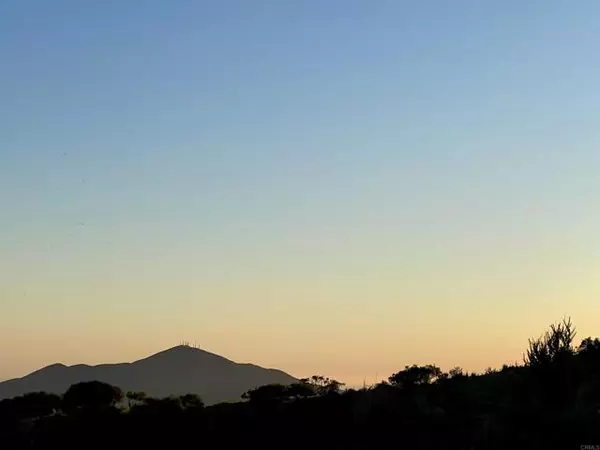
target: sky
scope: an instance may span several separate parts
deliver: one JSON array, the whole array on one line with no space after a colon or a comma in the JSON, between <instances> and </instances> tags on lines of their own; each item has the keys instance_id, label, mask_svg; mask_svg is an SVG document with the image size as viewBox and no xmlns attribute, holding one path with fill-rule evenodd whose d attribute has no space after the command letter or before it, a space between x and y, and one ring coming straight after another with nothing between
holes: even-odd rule
<instances>
[{"instance_id":1,"label":"sky","mask_svg":"<svg viewBox=\"0 0 600 450\"><path fill-rule=\"evenodd\" d=\"M414 1L386 0L202 0L157 1L3 0L0 8L0 380L20 376L50 363L98 363L136 360L185 341L240 362L280 368L296 376L323 374L351 384L373 383L412 363L479 370L521 360L529 339L570 315L581 337L600 335L600 126L600 65L599 4L596 0Z\"/></svg>"}]
</instances>

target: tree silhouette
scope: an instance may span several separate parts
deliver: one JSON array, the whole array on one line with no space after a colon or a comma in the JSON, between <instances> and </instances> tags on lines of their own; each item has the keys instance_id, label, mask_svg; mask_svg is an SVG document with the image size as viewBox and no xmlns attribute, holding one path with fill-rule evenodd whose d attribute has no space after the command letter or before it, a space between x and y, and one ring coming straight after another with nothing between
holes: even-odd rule
<instances>
[{"instance_id":1,"label":"tree silhouette","mask_svg":"<svg viewBox=\"0 0 600 450\"><path fill-rule=\"evenodd\" d=\"M136 405L138 405L142 404L146 400L147 396L145 392L128 391L126 395L126 397L128 401L128 407L131 408Z\"/></svg>"},{"instance_id":2,"label":"tree silhouette","mask_svg":"<svg viewBox=\"0 0 600 450\"><path fill-rule=\"evenodd\" d=\"M448 377L451 378L458 378L466 376L462 368L457 366L453 368L448 372Z\"/></svg>"},{"instance_id":3,"label":"tree silhouette","mask_svg":"<svg viewBox=\"0 0 600 450\"><path fill-rule=\"evenodd\" d=\"M426 385L431 383L438 379L443 374L440 368L434 365L421 366L413 365L411 366L405 366L405 369L393 374L388 380L390 384L400 387L407 388L420 385Z\"/></svg>"},{"instance_id":4,"label":"tree silhouette","mask_svg":"<svg viewBox=\"0 0 600 450\"><path fill-rule=\"evenodd\" d=\"M42 392L35 392L26 394L18 398L18 408L20 409L23 416L32 419L36 419L54 414L61 409L61 399L59 395Z\"/></svg>"},{"instance_id":5,"label":"tree silhouette","mask_svg":"<svg viewBox=\"0 0 600 450\"><path fill-rule=\"evenodd\" d=\"M91 381L87 382L83 382L72 385L63 396L63 404L67 410L82 409L97 409L113 407L123 399L123 392L119 388L103 382L97 381Z\"/></svg>"},{"instance_id":6,"label":"tree silhouette","mask_svg":"<svg viewBox=\"0 0 600 450\"><path fill-rule=\"evenodd\" d=\"M536 340L529 339L529 347L524 358L525 364L534 367L551 364L574 354L574 348L573 343L576 333L570 318L566 318L560 323L551 325L549 330L545 334Z\"/></svg>"},{"instance_id":7,"label":"tree silhouette","mask_svg":"<svg viewBox=\"0 0 600 450\"><path fill-rule=\"evenodd\" d=\"M200 397L196 394L191 394L191 393L179 397L180 405L181 403L182 408L187 409L199 409L204 407L204 403Z\"/></svg>"},{"instance_id":8,"label":"tree silhouette","mask_svg":"<svg viewBox=\"0 0 600 450\"><path fill-rule=\"evenodd\" d=\"M318 375L302 379L297 383L289 385L275 384L265 385L248 391L242 394L242 399L246 400L255 405L259 404L263 405L279 403L319 396L323 396L340 393L344 384L336 380Z\"/></svg>"},{"instance_id":9,"label":"tree silhouette","mask_svg":"<svg viewBox=\"0 0 600 450\"><path fill-rule=\"evenodd\" d=\"M33 420L52 415L61 410L62 406L62 402L60 396L43 392L32 392L11 399L7 399L0 401L0 420L11 418L14 420Z\"/></svg>"},{"instance_id":10,"label":"tree silhouette","mask_svg":"<svg viewBox=\"0 0 600 450\"><path fill-rule=\"evenodd\" d=\"M336 380L320 375L314 375L309 378L305 378L300 380L300 384L301 383L312 388L317 395L326 395L340 392L344 385L345 384Z\"/></svg>"},{"instance_id":11,"label":"tree silhouette","mask_svg":"<svg viewBox=\"0 0 600 450\"><path fill-rule=\"evenodd\" d=\"M541 408L540 414L555 418L558 410L564 410L575 402L577 391L577 368L575 361L574 339L576 332L569 317L558 323L550 325L549 329L539 339L529 340L529 347L524 358L525 364L529 369L534 382L532 389Z\"/></svg>"},{"instance_id":12,"label":"tree silhouette","mask_svg":"<svg viewBox=\"0 0 600 450\"><path fill-rule=\"evenodd\" d=\"M281 384L269 384L248 391L242 394L242 399L247 400L254 405L265 405L279 403L287 399L288 399L288 387Z\"/></svg>"},{"instance_id":13,"label":"tree silhouette","mask_svg":"<svg viewBox=\"0 0 600 450\"><path fill-rule=\"evenodd\" d=\"M309 383L301 381L302 382L291 384L287 389L286 395L290 398L295 399L304 399L316 396L317 395L317 391L314 386Z\"/></svg>"}]
</instances>

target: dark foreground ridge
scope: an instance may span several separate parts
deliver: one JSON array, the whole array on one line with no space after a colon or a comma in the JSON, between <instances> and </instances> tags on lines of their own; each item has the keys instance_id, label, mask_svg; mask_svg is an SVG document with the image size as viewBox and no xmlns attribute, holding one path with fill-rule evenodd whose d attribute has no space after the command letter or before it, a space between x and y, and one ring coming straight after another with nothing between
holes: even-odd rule
<instances>
[{"instance_id":1,"label":"dark foreground ridge","mask_svg":"<svg viewBox=\"0 0 600 450\"><path fill-rule=\"evenodd\" d=\"M107 382L89 381L72 385L62 395L34 392L0 402L0 450L92 450L149 449L176 450L197 449L372 450L387 449L430 450L521 449L600 450L600 339L587 338L574 346L575 331L568 319L550 328L542 337L530 341L522 363L487 371L482 374L466 373L457 367L445 373L435 365L406 366L383 382L369 388L344 390L342 383L321 376L281 383L276 382L248 390L238 402L206 406L199 395L187 394L157 398L138 391L125 392ZM132 364L150 372L168 363L181 367L182 354L190 353L225 369L235 364L217 356L181 348L171 350ZM54 365L40 372L58 379L71 368Z\"/></svg>"},{"instance_id":2,"label":"dark foreground ridge","mask_svg":"<svg viewBox=\"0 0 600 450\"><path fill-rule=\"evenodd\" d=\"M239 364L216 354L185 345L181 345L131 363L66 366L62 364L53 364L21 378L11 380L0 383L0 399L15 397L30 392L42 392L62 394L72 385L80 382L96 380L120 387L126 391L142 391L151 396L158 397L176 396L191 393L201 396L206 404L239 400L241 394L252 388L267 384L277 383L288 384L298 380L280 370L268 369L249 364Z\"/></svg>"}]
</instances>

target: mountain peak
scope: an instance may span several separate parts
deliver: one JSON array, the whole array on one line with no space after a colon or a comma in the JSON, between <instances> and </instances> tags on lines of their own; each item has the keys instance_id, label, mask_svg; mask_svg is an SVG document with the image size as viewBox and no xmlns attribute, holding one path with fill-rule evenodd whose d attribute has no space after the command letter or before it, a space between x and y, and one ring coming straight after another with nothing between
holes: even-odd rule
<instances>
[{"instance_id":1,"label":"mountain peak","mask_svg":"<svg viewBox=\"0 0 600 450\"><path fill-rule=\"evenodd\" d=\"M31 373L30 375L34 375L35 374L44 372L46 373L59 371L68 368L66 367L69 367L64 364L60 363L56 363L49 365L39 369Z\"/></svg>"},{"instance_id":2,"label":"mountain peak","mask_svg":"<svg viewBox=\"0 0 600 450\"><path fill-rule=\"evenodd\" d=\"M68 367L64 364L60 363L55 363L46 367L46 369L61 369L66 368Z\"/></svg>"},{"instance_id":3,"label":"mountain peak","mask_svg":"<svg viewBox=\"0 0 600 450\"><path fill-rule=\"evenodd\" d=\"M186 344L180 344L164 351L198 351L196 350L204 351L198 347Z\"/></svg>"},{"instance_id":4,"label":"mountain peak","mask_svg":"<svg viewBox=\"0 0 600 450\"><path fill-rule=\"evenodd\" d=\"M214 354L209 352L198 347L182 344L164 350L157 353L150 357L154 356L166 354L199 354L197 353ZM219 355L214 355L217 356Z\"/></svg>"},{"instance_id":5,"label":"mountain peak","mask_svg":"<svg viewBox=\"0 0 600 450\"><path fill-rule=\"evenodd\" d=\"M203 363L209 364L214 363L226 363L235 364L234 362L226 358L199 348L187 345L177 345L177 346L164 350L135 362L138 363L151 363L173 365L179 366L180 365Z\"/></svg>"}]
</instances>

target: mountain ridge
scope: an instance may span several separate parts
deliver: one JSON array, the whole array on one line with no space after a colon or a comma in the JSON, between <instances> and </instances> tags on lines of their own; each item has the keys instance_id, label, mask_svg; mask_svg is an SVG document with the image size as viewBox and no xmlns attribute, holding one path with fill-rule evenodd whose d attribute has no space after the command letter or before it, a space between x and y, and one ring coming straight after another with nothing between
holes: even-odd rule
<instances>
[{"instance_id":1,"label":"mountain ridge","mask_svg":"<svg viewBox=\"0 0 600 450\"><path fill-rule=\"evenodd\" d=\"M106 382L119 387L124 391L144 391L148 396L162 397L192 393L198 394L207 404L238 401L243 392L265 384L277 383L286 384L297 382L296 378L279 369L266 368L249 363L238 363L222 356L195 347L179 345L131 362L90 365L84 364L68 365L57 363L46 366L21 377L0 382L0 399L14 397L28 392L43 391L62 395L73 383L96 380Z\"/></svg>"}]
</instances>

